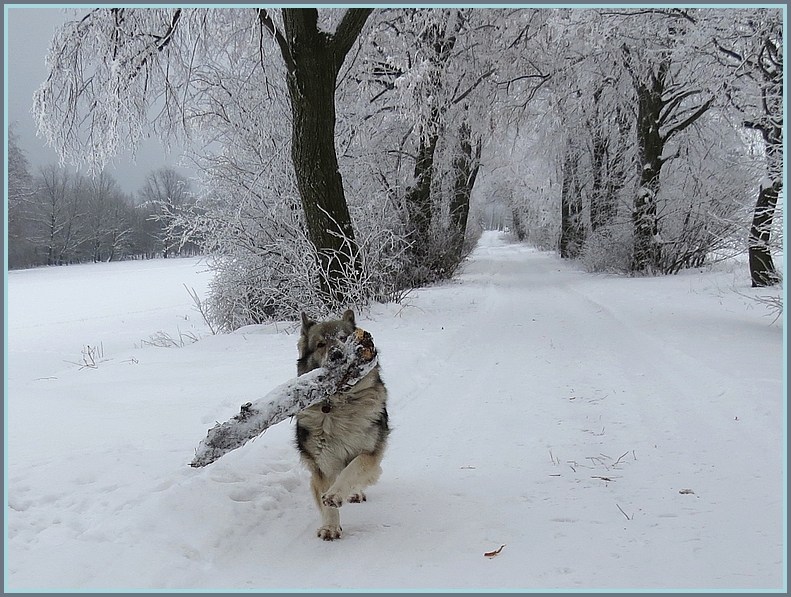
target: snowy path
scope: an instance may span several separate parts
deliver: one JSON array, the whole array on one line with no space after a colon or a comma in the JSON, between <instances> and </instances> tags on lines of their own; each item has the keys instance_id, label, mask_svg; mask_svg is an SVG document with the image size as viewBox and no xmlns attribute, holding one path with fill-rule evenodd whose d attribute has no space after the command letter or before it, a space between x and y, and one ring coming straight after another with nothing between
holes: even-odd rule
<instances>
[{"instance_id":1,"label":"snowy path","mask_svg":"<svg viewBox=\"0 0 791 597\"><path fill-rule=\"evenodd\" d=\"M31 331L38 314L22 300L30 285L10 274L8 588L470 589L779 588L784 583L782 329L724 286L735 283L733 273L690 272L670 278L623 279L583 274L554 256L486 234L456 282L417 292L407 306L379 305L357 321L375 337L389 390L392 436L379 484L370 489L368 503L342 507L343 540L327 543L314 538L319 519L292 442L293 426L287 422L202 470L185 466L207 428L294 374L296 336L259 326L172 349L125 346L120 333L97 370L79 369L54 358L70 346L66 336L50 337L45 350ZM185 317L195 334L203 333L185 292L164 311L169 319ZM149 303L137 295L137 307L117 298L119 310L145 312ZM86 338L117 319L88 323ZM505 544L497 558L482 555ZM180 274L196 277L194 263Z\"/></svg>"}]
</instances>

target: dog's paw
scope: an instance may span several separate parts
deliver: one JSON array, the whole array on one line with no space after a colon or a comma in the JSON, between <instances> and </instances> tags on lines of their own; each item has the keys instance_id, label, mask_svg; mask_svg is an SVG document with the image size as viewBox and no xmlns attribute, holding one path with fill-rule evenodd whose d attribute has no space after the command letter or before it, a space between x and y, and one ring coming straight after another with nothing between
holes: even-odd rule
<instances>
[{"instance_id":1,"label":"dog's paw","mask_svg":"<svg viewBox=\"0 0 791 597\"><path fill-rule=\"evenodd\" d=\"M354 493L349 496L347 500L350 503L361 503L366 501L366 496L361 490L360 492Z\"/></svg>"},{"instance_id":2,"label":"dog's paw","mask_svg":"<svg viewBox=\"0 0 791 597\"><path fill-rule=\"evenodd\" d=\"M326 507L340 508L343 503L343 499L341 495L336 493L329 493L329 492L322 495L322 502Z\"/></svg>"},{"instance_id":3,"label":"dog's paw","mask_svg":"<svg viewBox=\"0 0 791 597\"><path fill-rule=\"evenodd\" d=\"M330 541L335 540L340 538L342 533L342 527L335 525L326 525L319 528L317 532L317 536L322 539L326 541Z\"/></svg>"}]
</instances>

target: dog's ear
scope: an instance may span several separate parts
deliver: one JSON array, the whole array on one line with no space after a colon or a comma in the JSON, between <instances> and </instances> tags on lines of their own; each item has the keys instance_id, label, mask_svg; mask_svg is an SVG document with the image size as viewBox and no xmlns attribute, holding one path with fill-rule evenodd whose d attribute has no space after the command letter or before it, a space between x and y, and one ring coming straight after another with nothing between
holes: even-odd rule
<instances>
[{"instance_id":1,"label":"dog's ear","mask_svg":"<svg viewBox=\"0 0 791 597\"><path fill-rule=\"evenodd\" d=\"M317 322L308 317L303 311L300 316L302 321L301 334L306 337L308 331L311 327L317 323Z\"/></svg>"},{"instance_id":2,"label":"dog's ear","mask_svg":"<svg viewBox=\"0 0 791 597\"><path fill-rule=\"evenodd\" d=\"M354 312L350 309L345 311L342 317L343 320L351 324L352 326L356 327L355 318Z\"/></svg>"}]
</instances>

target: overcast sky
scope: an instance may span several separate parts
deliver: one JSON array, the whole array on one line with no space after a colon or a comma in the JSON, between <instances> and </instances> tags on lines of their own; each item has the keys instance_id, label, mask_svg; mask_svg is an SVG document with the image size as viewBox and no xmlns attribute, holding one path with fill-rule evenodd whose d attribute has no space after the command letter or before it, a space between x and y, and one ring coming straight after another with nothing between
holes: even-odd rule
<instances>
[{"instance_id":1,"label":"overcast sky","mask_svg":"<svg viewBox=\"0 0 791 597\"><path fill-rule=\"evenodd\" d=\"M15 128L20 137L19 143L30 163L32 174L42 166L59 162L55 150L45 146L44 140L36 136L35 124L31 112L33 94L46 77L45 59L55 28L68 20L76 19L77 11L70 9L65 11L59 8L8 8L7 13L7 107L9 124L16 123ZM179 158L176 151L166 154L160 142L154 138L144 142L138 150L135 164L130 154L118 156L113 164L105 170L118 181L122 189L128 193L135 193L142 185L147 174L165 165L174 166ZM178 168L185 175L191 174L187 169Z\"/></svg>"}]
</instances>

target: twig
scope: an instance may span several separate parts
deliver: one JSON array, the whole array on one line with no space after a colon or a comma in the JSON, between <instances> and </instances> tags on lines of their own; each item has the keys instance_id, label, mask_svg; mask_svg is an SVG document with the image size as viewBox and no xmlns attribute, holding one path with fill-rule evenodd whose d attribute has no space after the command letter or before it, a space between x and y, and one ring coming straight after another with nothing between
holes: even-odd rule
<instances>
[{"instance_id":1,"label":"twig","mask_svg":"<svg viewBox=\"0 0 791 597\"><path fill-rule=\"evenodd\" d=\"M618 458L612 466L614 467L618 465L620 462L629 452L628 451L626 452Z\"/></svg>"},{"instance_id":2,"label":"twig","mask_svg":"<svg viewBox=\"0 0 791 597\"><path fill-rule=\"evenodd\" d=\"M192 290L184 284L185 288L192 299L195 306L201 315L204 321L211 331L212 335L216 335L217 331L214 326L211 322L205 307L193 287Z\"/></svg>"},{"instance_id":3,"label":"twig","mask_svg":"<svg viewBox=\"0 0 791 597\"><path fill-rule=\"evenodd\" d=\"M621 505L616 504L616 505L621 512L627 519L628 520L633 520L634 515L630 518L624 511L620 506Z\"/></svg>"}]
</instances>

